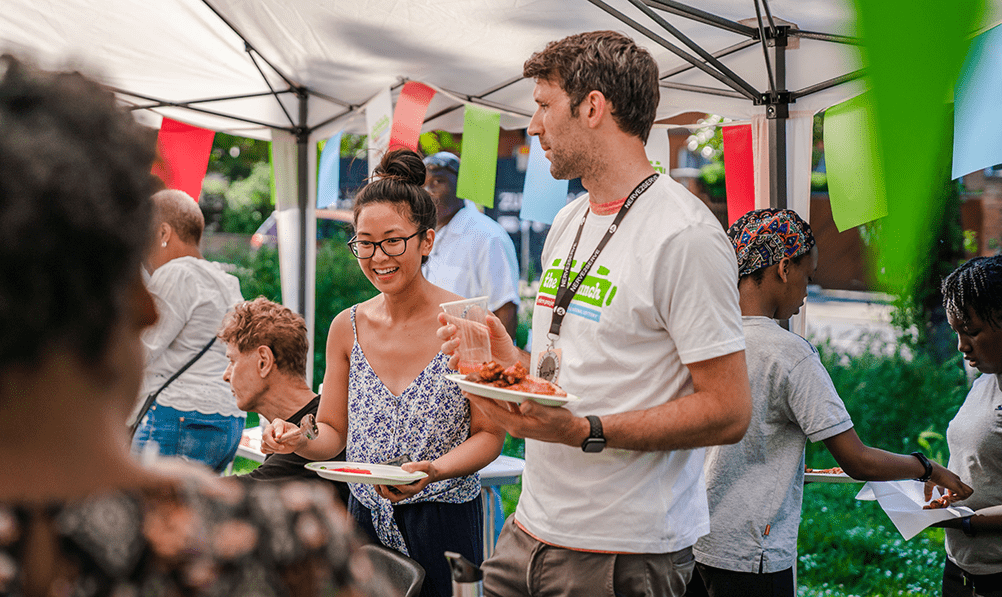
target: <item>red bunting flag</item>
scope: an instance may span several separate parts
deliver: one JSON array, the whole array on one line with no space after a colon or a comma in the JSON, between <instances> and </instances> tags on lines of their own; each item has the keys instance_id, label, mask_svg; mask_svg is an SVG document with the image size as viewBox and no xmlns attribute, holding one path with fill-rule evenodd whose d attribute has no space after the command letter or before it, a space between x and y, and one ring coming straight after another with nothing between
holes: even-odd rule
<instances>
[{"instance_id":1,"label":"red bunting flag","mask_svg":"<svg viewBox=\"0 0 1002 597\"><path fill-rule=\"evenodd\" d=\"M435 90L422 83L412 81L405 84L398 98L394 113L389 145L389 149L405 147L417 151L419 138L425 115L429 104L435 94Z\"/></svg>"},{"instance_id":2,"label":"red bunting flag","mask_svg":"<svg viewBox=\"0 0 1002 597\"><path fill-rule=\"evenodd\" d=\"M724 151L725 183L728 215L728 225L732 224L743 215L755 208L754 174L751 125L724 126L722 132Z\"/></svg>"},{"instance_id":3,"label":"red bunting flag","mask_svg":"<svg viewBox=\"0 0 1002 597\"><path fill-rule=\"evenodd\" d=\"M157 141L158 159L152 169L152 173L160 178L168 189L182 190L198 201L202 184L207 168L215 132L169 119L164 117Z\"/></svg>"}]
</instances>

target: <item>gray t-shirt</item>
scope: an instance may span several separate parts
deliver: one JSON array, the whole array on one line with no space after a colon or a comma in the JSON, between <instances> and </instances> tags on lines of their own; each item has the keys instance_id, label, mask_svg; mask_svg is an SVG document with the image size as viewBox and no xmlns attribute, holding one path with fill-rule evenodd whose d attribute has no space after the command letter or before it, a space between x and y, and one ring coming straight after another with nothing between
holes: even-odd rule
<instances>
[{"instance_id":1,"label":"gray t-shirt","mask_svg":"<svg viewBox=\"0 0 1002 597\"><path fill-rule=\"evenodd\" d=\"M1000 387L1002 377L995 375L983 375L975 381L971 390L947 430L947 439L950 452L949 469L959 475L962 481L972 487L975 492L967 500L956 502L956 505L966 506L974 510L1002 504L1002 391ZM1002 573L1002 541L998 533L979 533L973 538L956 529L946 529L946 553L951 560L968 573L978 575Z\"/></svg>"},{"instance_id":2,"label":"gray t-shirt","mask_svg":"<svg viewBox=\"0 0 1002 597\"><path fill-rule=\"evenodd\" d=\"M804 473L804 449L808 438L813 442L827 439L852 428L852 421L820 360L816 349L802 337L785 330L770 318L744 316L745 352L753 402L753 412L748 431L738 444L706 448L705 470L712 532L698 540L694 548L696 561L709 566L738 572L773 573L794 566L802 502Z\"/></svg>"}]
</instances>

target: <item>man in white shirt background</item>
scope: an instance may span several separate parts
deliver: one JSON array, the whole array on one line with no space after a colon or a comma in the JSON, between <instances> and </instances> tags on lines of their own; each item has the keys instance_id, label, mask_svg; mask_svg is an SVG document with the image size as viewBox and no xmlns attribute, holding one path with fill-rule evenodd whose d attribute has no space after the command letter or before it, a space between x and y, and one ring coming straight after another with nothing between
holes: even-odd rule
<instances>
[{"instance_id":1,"label":"man in white shirt background","mask_svg":"<svg viewBox=\"0 0 1002 597\"><path fill-rule=\"evenodd\" d=\"M427 170L425 189L431 194L438 210L438 221L433 249L423 268L424 277L434 284L467 298L487 296L489 309L500 319L511 337L515 337L519 300L519 271L514 244L508 234L498 223L478 210L473 203L457 197L456 188L460 159L450 152L439 152L424 159Z\"/></svg>"},{"instance_id":2,"label":"man in white shirt background","mask_svg":"<svg viewBox=\"0 0 1002 597\"><path fill-rule=\"evenodd\" d=\"M240 410L223 374L228 365L224 343L213 341L225 314L242 300L238 279L202 257L199 246L204 227L204 218L196 202L181 190L163 190L154 195L154 240L147 259L147 268L152 274L146 285L155 300L159 317L157 323L142 334L146 352L146 367L140 400L163 388L141 420L133 440L133 452L144 453L151 442L155 442L158 454L201 461L219 473L234 459L247 414ZM179 376L164 387L166 383L211 341L212 345Z\"/></svg>"}]
</instances>

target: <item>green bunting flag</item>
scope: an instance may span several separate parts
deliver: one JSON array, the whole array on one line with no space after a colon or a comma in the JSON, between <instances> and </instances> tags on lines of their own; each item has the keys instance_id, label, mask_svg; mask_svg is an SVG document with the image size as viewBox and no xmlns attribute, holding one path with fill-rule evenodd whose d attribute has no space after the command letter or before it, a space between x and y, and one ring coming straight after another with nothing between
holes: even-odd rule
<instances>
[{"instance_id":1,"label":"green bunting flag","mask_svg":"<svg viewBox=\"0 0 1002 597\"><path fill-rule=\"evenodd\" d=\"M833 219L839 233L888 215L887 200L881 176L882 168L879 162L881 152L877 150L877 142L868 92L825 110L823 136L828 189Z\"/></svg>"},{"instance_id":2,"label":"green bunting flag","mask_svg":"<svg viewBox=\"0 0 1002 597\"><path fill-rule=\"evenodd\" d=\"M884 289L894 293L908 292L927 262L932 239L931 226L941 218L943 207L940 199L944 166L949 167L949 155L943 151L949 138L950 96L982 12L983 0L879 0L854 0L858 26L857 35L863 40L862 57L871 88L871 101L875 138L871 149L881 154L878 182L883 181L888 215L880 221L876 241L875 278Z\"/></svg>"},{"instance_id":3,"label":"green bunting flag","mask_svg":"<svg viewBox=\"0 0 1002 597\"><path fill-rule=\"evenodd\" d=\"M457 183L457 196L490 208L494 206L500 126L500 113L471 104L467 104L465 110L461 154L462 158Z\"/></svg>"}]
</instances>

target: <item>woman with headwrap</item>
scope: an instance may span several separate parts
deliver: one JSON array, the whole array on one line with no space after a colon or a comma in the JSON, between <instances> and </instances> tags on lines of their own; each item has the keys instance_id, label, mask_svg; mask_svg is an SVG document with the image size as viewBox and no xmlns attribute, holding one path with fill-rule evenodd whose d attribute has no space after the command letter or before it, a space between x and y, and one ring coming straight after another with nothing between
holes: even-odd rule
<instances>
[{"instance_id":1,"label":"woman with headwrap","mask_svg":"<svg viewBox=\"0 0 1002 597\"><path fill-rule=\"evenodd\" d=\"M804 450L806 441L823 441L845 473L858 480L890 480L914 478L931 481L958 495L967 496L972 490L955 474L918 453L902 456L866 446L858 438L850 417L814 347L803 338L782 328L775 320L785 320L798 312L807 295L807 286L817 266L817 248L809 225L792 210L763 209L747 213L727 230L738 259L740 305L746 342L746 355L753 402L753 416L745 437L737 444L707 448L705 469L712 533L699 539L693 549L697 565L686 595L794 597L794 568L804 482Z\"/></svg>"}]
</instances>

